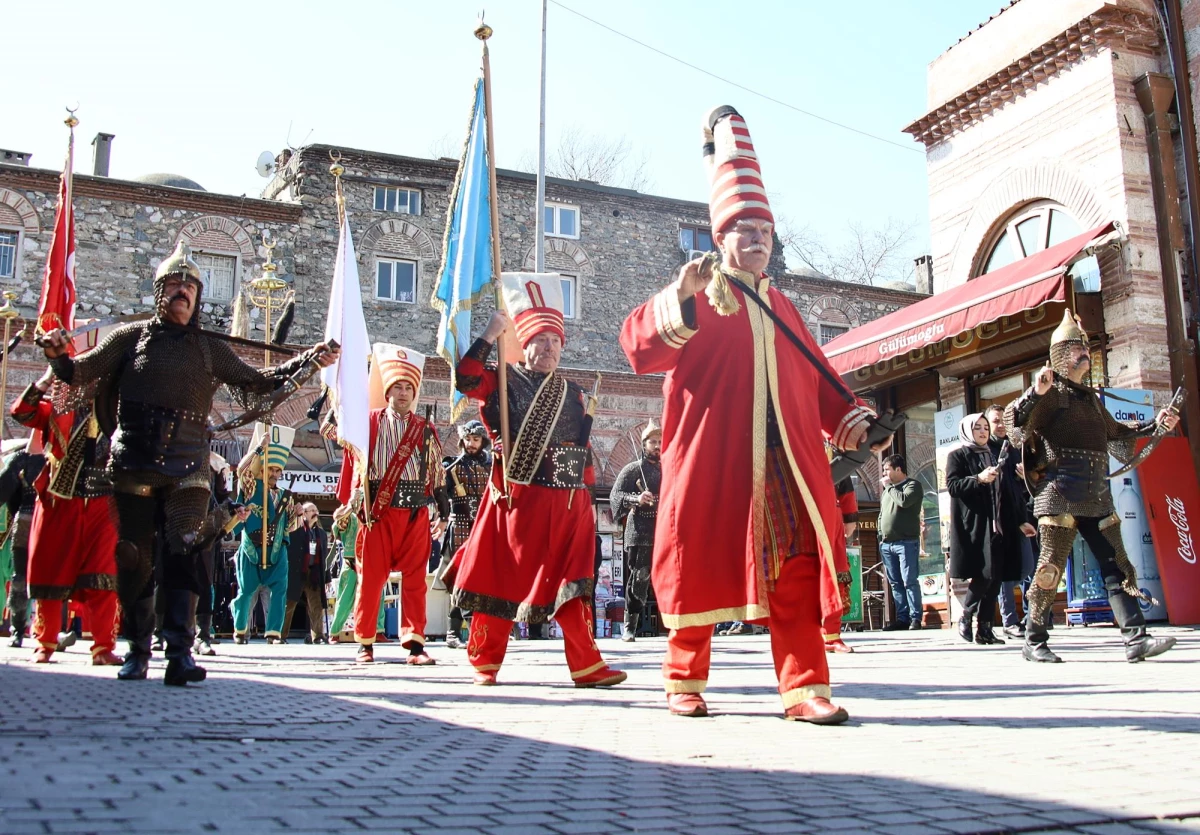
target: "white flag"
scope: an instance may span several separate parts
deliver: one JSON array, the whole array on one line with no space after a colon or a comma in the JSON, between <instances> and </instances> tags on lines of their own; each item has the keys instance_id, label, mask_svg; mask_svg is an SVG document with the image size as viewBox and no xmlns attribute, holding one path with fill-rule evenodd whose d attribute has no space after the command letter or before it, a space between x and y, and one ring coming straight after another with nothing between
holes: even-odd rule
<instances>
[{"instance_id":1,"label":"white flag","mask_svg":"<svg viewBox=\"0 0 1200 835\"><path fill-rule=\"evenodd\" d=\"M337 341L341 347L341 356L337 362L321 371L322 382L329 390L332 410L337 424L337 441L348 454L354 453L359 466L365 464L369 441L368 364L371 350L364 314L355 254L348 219L344 217L341 229L324 338Z\"/></svg>"}]
</instances>

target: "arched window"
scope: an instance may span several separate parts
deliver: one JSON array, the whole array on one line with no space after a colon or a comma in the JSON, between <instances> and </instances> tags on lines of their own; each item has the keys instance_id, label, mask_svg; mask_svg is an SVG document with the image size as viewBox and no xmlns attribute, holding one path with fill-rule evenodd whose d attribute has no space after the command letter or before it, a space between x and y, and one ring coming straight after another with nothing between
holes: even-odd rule
<instances>
[{"instance_id":1,"label":"arched window","mask_svg":"<svg viewBox=\"0 0 1200 835\"><path fill-rule=\"evenodd\" d=\"M1054 201L1043 200L1023 206L996 229L986 255L981 261L982 267L976 275L987 274L1079 235L1086 231L1066 208ZM1070 271L1077 292L1098 292L1100 276L1098 262L1094 255L1075 262Z\"/></svg>"}]
</instances>

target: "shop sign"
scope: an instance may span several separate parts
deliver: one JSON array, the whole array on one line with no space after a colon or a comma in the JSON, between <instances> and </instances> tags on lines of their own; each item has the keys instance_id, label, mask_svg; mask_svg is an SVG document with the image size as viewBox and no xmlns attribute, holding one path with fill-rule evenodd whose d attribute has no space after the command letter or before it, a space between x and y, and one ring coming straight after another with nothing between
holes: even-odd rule
<instances>
[{"instance_id":1,"label":"shop sign","mask_svg":"<svg viewBox=\"0 0 1200 835\"><path fill-rule=\"evenodd\" d=\"M320 472L292 469L286 469L280 479L280 486L296 494L313 495L336 495L339 482L339 473L329 472Z\"/></svg>"},{"instance_id":2,"label":"shop sign","mask_svg":"<svg viewBox=\"0 0 1200 835\"><path fill-rule=\"evenodd\" d=\"M862 546L847 546L847 552L848 566L851 577L851 583L849 591L850 607L844 611L841 620L843 624L861 623L863 619L863 590L862 567Z\"/></svg>"},{"instance_id":3,"label":"shop sign","mask_svg":"<svg viewBox=\"0 0 1200 835\"><path fill-rule=\"evenodd\" d=\"M881 341L878 345L879 360L871 365L858 369L843 377L855 388L874 387L883 381L964 358L1049 327L1057 323L1054 313L1061 314L1062 302L1051 302L1019 313L982 324L952 336L944 337L944 326L934 322L916 334L906 334Z\"/></svg>"},{"instance_id":4,"label":"shop sign","mask_svg":"<svg viewBox=\"0 0 1200 835\"><path fill-rule=\"evenodd\" d=\"M1200 624L1200 561L1197 549L1200 543L1200 490L1187 438L1172 436L1163 438L1153 453L1138 468L1143 489L1143 500L1157 554L1157 561L1169 622L1178 625Z\"/></svg>"}]
</instances>

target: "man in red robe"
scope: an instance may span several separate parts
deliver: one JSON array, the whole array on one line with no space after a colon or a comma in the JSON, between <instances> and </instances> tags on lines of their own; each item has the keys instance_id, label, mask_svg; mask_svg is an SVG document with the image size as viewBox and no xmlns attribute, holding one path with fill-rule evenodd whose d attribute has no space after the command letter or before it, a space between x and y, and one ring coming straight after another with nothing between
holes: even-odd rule
<instances>
[{"instance_id":1,"label":"man in red robe","mask_svg":"<svg viewBox=\"0 0 1200 835\"><path fill-rule=\"evenodd\" d=\"M354 508L361 523L356 543L359 566L359 581L353 610L359 663L372 663L381 594L390 572L400 572L400 643L409 650L408 665L431 665L436 662L424 650L426 618L426 576L433 538L440 537L449 514L449 503L443 480L441 445L431 422L413 412L419 396L425 356L410 349L379 343L374 346L370 385L372 406L386 398L386 407L372 407L369 417L369 457L366 467L368 493L361 481L362 467L356 467L351 455L344 456L339 485L338 500ZM436 503L438 519L431 529L429 503Z\"/></svg>"},{"instance_id":2,"label":"man in red robe","mask_svg":"<svg viewBox=\"0 0 1200 835\"><path fill-rule=\"evenodd\" d=\"M60 411L50 402L54 393L60 401L79 394L54 381L50 370L28 387L11 408L12 417L38 433L48 461L34 484L37 495L29 537L28 580L30 597L38 600L33 634L38 643L33 660L46 664L59 646L59 634L64 602L69 599L84 610L86 622L93 634L92 663L96 665L120 665L123 661L113 653L117 629L116 558L117 533L114 521L111 480L107 472L108 438L100 432L90 402L70 411L60 402Z\"/></svg>"},{"instance_id":3,"label":"man in red robe","mask_svg":"<svg viewBox=\"0 0 1200 835\"><path fill-rule=\"evenodd\" d=\"M467 649L477 685L493 686L505 655L509 633L515 620L538 625L553 617L562 628L567 662L575 687L615 686L626 679L626 673L608 667L596 646L589 602L593 592L595 526L589 486L595 482L588 439L591 421L581 388L557 373L565 337L560 276L510 273L502 275L505 305L513 318L498 312L457 365L457 387L463 393L482 402L480 413L495 445L499 440L500 416L496 369L485 364L495 342L510 327L514 327L523 352L523 363L507 366L507 402L514 449L496 449L489 488L466 543L456 554L446 581L454 584L453 605L474 612ZM507 463L507 493L501 462Z\"/></svg>"},{"instance_id":4,"label":"man in red robe","mask_svg":"<svg viewBox=\"0 0 1200 835\"><path fill-rule=\"evenodd\" d=\"M850 543L858 526L859 516L859 509L851 477L847 477L838 482L835 488L839 510L842 516L844 531L844 539L840 541L835 538L833 542L835 548L840 547L844 550ZM841 638L842 612L832 611L825 616L823 628L826 652L839 653L851 653L855 651Z\"/></svg>"},{"instance_id":5,"label":"man in red robe","mask_svg":"<svg viewBox=\"0 0 1200 835\"><path fill-rule=\"evenodd\" d=\"M746 124L731 106L712 110L705 122L705 153L712 184L710 207L714 240L722 253L719 268L707 257L684 264L677 279L628 316L620 341L636 373L664 373L662 482L652 575L661 621L671 629L663 669L669 709L680 716L707 715L703 696L709 674L713 623L735 620L767 624L786 718L835 725L849 716L832 704L822 631L823 618L844 609L838 579L848 579L844 548L834 546L845 535L823 442L823 432L838 449L854 449L866 435L873 413L849 392L826 361L794 306L764 275L773 248L773 219Z\"/></svg>"}]
</instances>

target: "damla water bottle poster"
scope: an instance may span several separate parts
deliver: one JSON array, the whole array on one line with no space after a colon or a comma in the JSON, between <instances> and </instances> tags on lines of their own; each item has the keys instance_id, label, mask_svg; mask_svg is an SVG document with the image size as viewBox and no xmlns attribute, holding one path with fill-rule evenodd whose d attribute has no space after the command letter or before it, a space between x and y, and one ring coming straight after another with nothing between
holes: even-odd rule
<instances>
[{"instance_id":1,"label":"damla water bottle poster","mask_svg":"<svg viewBox=\"0 0 1200 835\"><path fill-rule=\"evenodd\" d=\"M1131 561L1137 572L1140 588L1159 602L1155 606L1141 600L1140 605L1147 620L1165 620L1167 616L1161 579L1150 524L1146 514L1138 468L1110 481L1112 497L1120 521L1122 541ZM1122 423L1152 421L1156 413L1151 392L1142 390L1109 389L1104 392L1104 404L1111 415ZM1110 472L1115 471L1122 465L1110 457Z\"/></svg>"}]
</instances>

